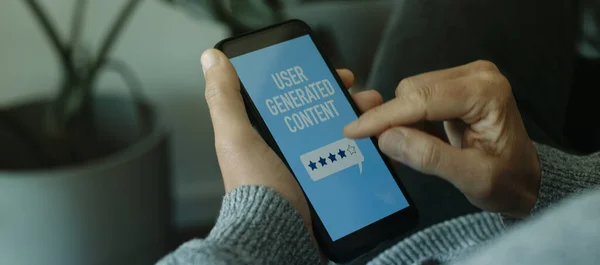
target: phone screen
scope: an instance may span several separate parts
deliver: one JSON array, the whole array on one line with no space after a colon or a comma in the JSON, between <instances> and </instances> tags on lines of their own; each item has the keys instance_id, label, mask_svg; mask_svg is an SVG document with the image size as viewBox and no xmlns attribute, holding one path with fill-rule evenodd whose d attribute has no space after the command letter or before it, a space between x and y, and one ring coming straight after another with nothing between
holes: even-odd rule
<instances>
[{"instance_id":1,"label":"phone screen","mask_svg":"<svg viewBox=\"0 0 600 265\"><path fill-rule=\"evenodd\" d=\"M408 202L370 139L353 140L343 137L342 130L344 126L358 117L308 34L296 38L232 58L231 60L245 88L309 200L332 240L337 240L409 206Z\"/></svg>"}]
</instances>

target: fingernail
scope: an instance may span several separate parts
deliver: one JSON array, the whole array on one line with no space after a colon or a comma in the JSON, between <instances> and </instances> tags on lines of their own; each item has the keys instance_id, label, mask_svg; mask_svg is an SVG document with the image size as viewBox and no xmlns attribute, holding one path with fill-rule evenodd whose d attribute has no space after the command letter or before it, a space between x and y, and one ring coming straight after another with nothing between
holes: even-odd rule
<instances>
[{"instance_id":1,"label":"fingernail","mask_svg":"<svg viewBox=\"0 0 600 265\"><path fill-rule=\"evenodd\" d=\"M211 49L204 52L201 57L201 63L203 71L203 73L206 73L206 71L220 62L217 54L216 53L213 49Z\"/></svg>"},{"instance_id":2,"label":"fingernail","mask_svg":"<svg viewBox=\"0 0 600 265\"><path fill-rule=\"evenodd\" d=\"M403 151L405 136L402 130L398 128L393 128L386 131L380 136L379 141L379 146L382 152L392 158L396 160L402 160L404 149Z\"/></svg>"}]
</instances>

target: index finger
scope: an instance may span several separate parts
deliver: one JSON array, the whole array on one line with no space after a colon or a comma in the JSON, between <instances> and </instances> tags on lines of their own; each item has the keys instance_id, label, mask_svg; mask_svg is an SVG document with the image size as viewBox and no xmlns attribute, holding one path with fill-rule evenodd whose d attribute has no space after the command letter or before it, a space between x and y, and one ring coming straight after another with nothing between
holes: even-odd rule
<instances>
[{"instance_id":1,"label":"index finger","mask_svg":"<svg viewBox=\"0 0 600 265\"><path fill-rule=\"evenodd\" d=\"M429 86L424 86L409 90L390 101L366 112L356 120L346 126L343 131L345 136L351 138L359 138L376 135L380 134L389 128L404 125L409 125L422 120L446 120L458 118L468 121L473 119L472 114L474 109L475 99L479 97L476 92L478 88L466 89L470 86L477 86L479 82L470 82L465 78L461 78Z\"/></svg>"},{"instance_id":2,"label":"index finger","mask_svg":"<svg viewBox=\"0 0 600 265\"><path fill-rule=\"evenodd\" d=\"M227 57L221 51L214 49L209 49L204 52L201 57L201 61L206 81L205 97L208 104L211 118L215 134L215 139L222 137L225 139L235 139L246 134L249 130L253 130L247 115L245 107L240 90L239 80L236 72L233 66Z\"/></svg>"},{"instance_id":3,"label":"index finger","mask_svg":"<svg viewBox=\"0 0 600 265\"><path fill-rule=\"evenodd\" d=\"M437 70L408 77L402 80L395 91L395 95L397 96L405 90L423 86L432 85L439 82L452 80L467 76L475 72L483 70L486 71L498 71L498 68L493 63L486 61L480 60L477 61L447 69Z\"/></svg>"}]
</instances>

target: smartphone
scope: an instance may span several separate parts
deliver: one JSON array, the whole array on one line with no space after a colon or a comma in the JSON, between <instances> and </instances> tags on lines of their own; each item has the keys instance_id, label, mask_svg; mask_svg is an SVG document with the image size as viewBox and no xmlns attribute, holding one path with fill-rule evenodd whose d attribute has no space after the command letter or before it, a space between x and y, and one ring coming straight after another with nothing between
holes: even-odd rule
<instances>
[{"instance_id":1,"label":"smartphone","mask_svg":"<svg viewBox=\"0 0 600 265\"><path fill-rule=\"evenodd\" d=\"M315 236L323 252L334 262L345 262L353 259L373 248L383 241L396 237L415 227L418 221L418 214L415 206L392 169L388 160L379 149L375 138L349 139L344 137L342 130L345 125L358 118L359 112L336 72L316 44L310 26L299 20L291 20L286 22L221 41L215 46L229 57L240 79L243 96L250 119L261 135L286 164L303 190L311 210Z\"/></svg>"}]
</instances>

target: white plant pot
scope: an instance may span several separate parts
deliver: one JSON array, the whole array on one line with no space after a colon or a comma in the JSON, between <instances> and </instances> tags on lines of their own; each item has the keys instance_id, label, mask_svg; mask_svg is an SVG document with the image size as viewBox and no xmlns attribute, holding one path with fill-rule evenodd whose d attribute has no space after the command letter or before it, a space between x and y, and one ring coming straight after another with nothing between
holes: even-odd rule
<instances>
[{"instance_id":1,"label":"white plant pot","mask_svg":"<svg viewBox=\"0 0 600 265\"><path fill-rule=\"evenodd\" d=\"M159 122L154 122L151 132L141 139L135 139L120 151L109 156L77 166L48 170L22 171L0 171L0 265L117 265L154 264L166 251L166 238L170 218L168 192L169 163L167 134ZM110 98L102 98L96 101L101 125L100 135L112 141L118 141L133 137L131 119L136 115L131 103L125 100ZM0 150L3 154L11 150Z\"/></svg>"}]
</instances>

